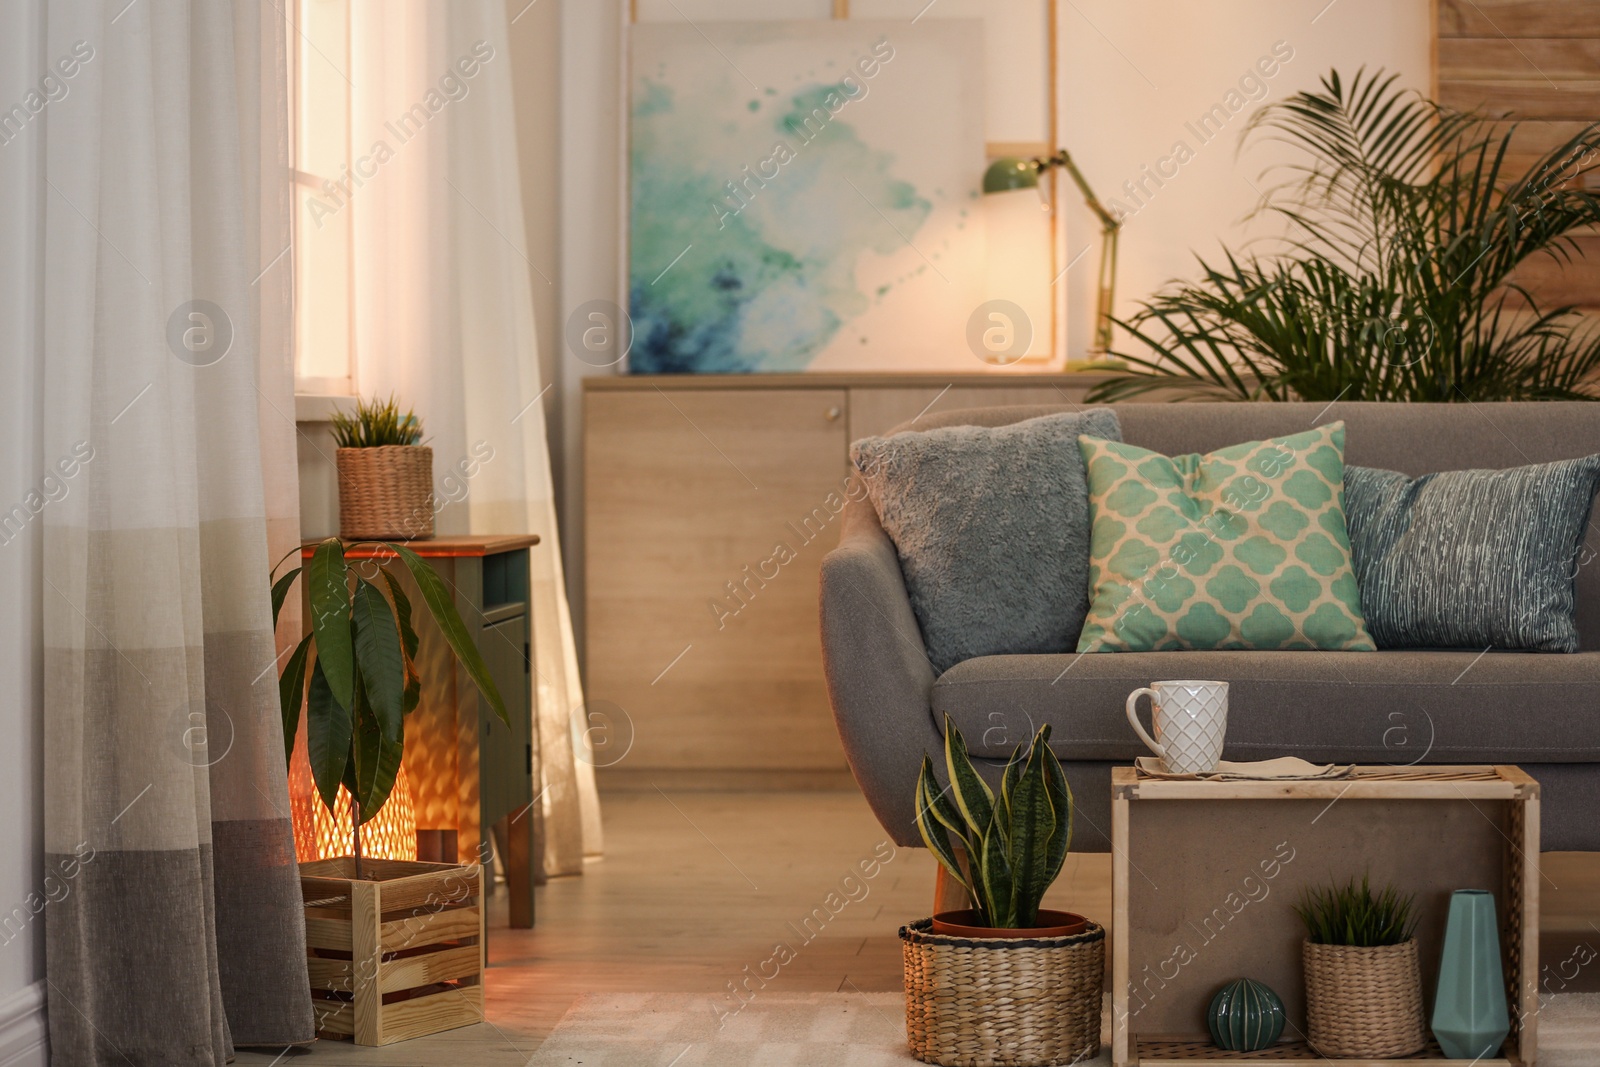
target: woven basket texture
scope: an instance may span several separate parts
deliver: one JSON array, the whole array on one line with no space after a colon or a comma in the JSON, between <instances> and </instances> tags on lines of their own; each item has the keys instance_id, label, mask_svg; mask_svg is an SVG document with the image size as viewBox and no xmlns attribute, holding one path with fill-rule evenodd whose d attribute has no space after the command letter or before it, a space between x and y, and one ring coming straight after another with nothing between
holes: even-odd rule
<instances>
[{"instance_id":1,"label":"woven basket texture","mask_svg":"<svg viewBox=\"0 0 1600 1067\"><path fill-rule=\"evenodd\" d=\"M916 1060L950 1067L1036 1067L1069 1063L1096 1055L1101 1047L1102 997L1106 937L1104 928L1092 922L1082 934L1068 937L1018 940L961 938L931 933L931 920L921 920L900 929L905 973L908 1048Z\"/></svg>"},{"instance_id":2,"label":"woven basket texture","mask_svg":"<svg viewBox=\"0 0 1600 1067\"><path fill-rule=\"evenodd\" d=\"M1309 1044L1326 1057L1379 1058L1411 1055L1427 1044L1417 943L1414 938L1396 946L1360 947L1304 943L1303 955L1305 971Z\"/></svg>"},{"instance_id":3,"label":"woven basket texture","mask_svg":"<svg viewBox=\"0 0 1600 1067\"><path fill-rule=\"evenodd\" d=\"M432 538L435 532L432 493L432 448L427 446L392 445L367 448L339 448L336 455L340 506L340 536L345 540L415 540Z\"/></svg>"}]
</instances>

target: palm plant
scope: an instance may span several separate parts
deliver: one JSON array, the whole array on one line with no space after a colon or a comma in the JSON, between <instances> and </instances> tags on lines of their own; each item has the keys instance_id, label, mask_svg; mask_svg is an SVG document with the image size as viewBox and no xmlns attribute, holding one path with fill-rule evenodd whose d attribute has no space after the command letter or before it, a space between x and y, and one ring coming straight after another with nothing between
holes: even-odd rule
<instances>
[{"instance_id":1,"label":"palm plant","mask_svg":"<svg viewBox=\"0 0 1600 1067\"><path fill-rule=\"evenodd\" d=\"M1600 123L1590 124L1516 176L1507 168L1517 125L1501 128L1480 114L1449 110L1395 84L1398 76L1360 72L1347 84L1336 71L1323 78L1321 91L1299 93L1259 110L1243 134L1288 144L1306 157L1267 190L1257 211L1288 221L1287 252L1261 256L1225 252L1221 262L1199 261L1200 280L1176 283L1142 302L1130 321L1118 321L1146 352L1116 351L1131 370L1091 390L1094 402L1121 400L1158 390L1184 399L1441 401L1595 399L1600 337L1572 307L1541 308L1512 272L1535 254L1566 263L1578 250L1574 233L1600 220L1600 198L1572 183L1600 163Z\"/></svg>"},{"instance_id":2,"label":"palm plant","mask_svg":"<svg viewBox=\"0 0 1600 1067\"><path fill-rule=\"evenodd\" d=\"M931 759L925 755L917 786L916 823L926 845L950 875L970 892L981 925L996 928L1030 928L1035 926L1042 897L1062 868L1071 838L1073 803L1064 773L1048 746L1050 727L1044 724L1030 745L1016 747L1005 768L998 797L974 770L961 734L947 714L945 733L945 760L951 784L947 792L937 784ZM952 846L950 835L954 834L970 859L970 873L963 867Z\"/></svg>"},{"instance_id":3,"label":"palm plant","mask_svg":"<svg viewBox=\"0 0 1600 1067\"><path fill-rule=\"evenodd\" d=\"M280 698L286 755L291 757L304 704L310 767L321 800L332 811L342 784L351 796L354 827L375 817L390 797L404 753L404 720L420 703L421 679L416 666L419 638L413 624L412 604L396 577L380 563L371 578L349 567L344 542L332 537L318 544L305 568L295 567L274 581L271 592L274 626L291 587L303 572L312 628L293 651L280 678ZM403 545L380 543L378 547L404 565L446 642L500 719L510 725L506 706L441 577L427 562ZM360 834L355 834L357 874L360 878ZM375 583L381 575L385 589Z\"/></svg>"}]
</instances>

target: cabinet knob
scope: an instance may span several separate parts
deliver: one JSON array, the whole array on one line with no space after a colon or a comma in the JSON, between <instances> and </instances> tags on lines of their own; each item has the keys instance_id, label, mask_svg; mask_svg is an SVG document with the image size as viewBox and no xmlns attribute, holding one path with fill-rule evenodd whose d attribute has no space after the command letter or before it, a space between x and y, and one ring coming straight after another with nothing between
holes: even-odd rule
<instances>
[{"instance_id":1,"label":"cabinet knob","mask_svg":"<svg viewBox=\"0 0 1600 1067\"><path fill-rule=\"evenodd\" d=\"M843 412L839 406L830 406L825 413L826 419L831 422L836 421L842 416Z\"/></svg>"}]
</instances>

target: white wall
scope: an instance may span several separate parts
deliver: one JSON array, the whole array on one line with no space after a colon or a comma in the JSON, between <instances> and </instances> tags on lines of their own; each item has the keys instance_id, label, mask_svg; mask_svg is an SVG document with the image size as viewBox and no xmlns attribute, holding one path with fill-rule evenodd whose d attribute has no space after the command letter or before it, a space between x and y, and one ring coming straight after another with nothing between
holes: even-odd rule
<instances>
[{"instance_id":1,"label":"white wall","mask_svg":"<svg viewBox=\"0 0 1600 1067\"><path fill-rule=\"evenodd\" d=\"M42 744L41 522L34 516L18 529L17 520L0 532L0 723L0 813L0 921L20 907L26 915L28 896L41 888L43 843ZM41 184L42 124L37 118L21 134L0 146L0 514L20 505L31 515L29 493L40 489L47 472L41 445L41 393L37 305L41 221L36 201ZM39 980L43 975L42 921L36 918L0 932L0 1064L43 1062ZM0 101L8 111L44 71L43 26L35 4L9 10L7 31L0 35Z\"/></svg>"},{"instance_id":2,"label":"white wall","mask_svg":"<svg viewBox=\"0 0 1600 1067\"><path fill-rule=\"evenodd\" d=\"M1194 276L1194 252L1213 257L1224 242L1236 250L1246 237L1278 232L1269 226L1241 224L1264 188L1260 172L1284 153L1257 147L1238 155L1239 133L1260 105L1315 86L1333 66L1347 79L1362 65L1399 72L1405 85L1426 92L1430 83L1431 19L1428 0L1219 0L1199 5L1167 0L1076 0L1060 8L1061 136L1103 202L1115 197L1138 211L1124 224L1120 246L1117 315L1132 314L1136 301L1174 277ZM1087 349L1091 325L1098 237L1086 211L1073 206L1069 256L1095 245L1069 273L1069 336L1074 356ZM1262 57L1272 57L1274 45L1291 60L1266 64L1275 74L1262 80L1266 95L1248 103L1207 143L1187 127L1238 84ZM1180 139L1195 153L1161 188L1146 178L1142 207L1123 186L1144 178L1143 165L1155 168Z\"/></svg>"}]
</instances>

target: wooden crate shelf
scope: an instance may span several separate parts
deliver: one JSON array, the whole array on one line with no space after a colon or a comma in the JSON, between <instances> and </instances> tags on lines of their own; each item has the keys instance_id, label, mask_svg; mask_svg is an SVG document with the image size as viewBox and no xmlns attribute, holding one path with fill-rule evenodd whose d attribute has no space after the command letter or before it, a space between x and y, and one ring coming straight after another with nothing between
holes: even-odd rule
<instances>
[{"instance_id":1,"label":"wooden crate shelf","mask_svg":"<svg viewBox=\"0 0 1600 1067\"><path fill-rule=\"evenodd\" d=\"M1395 1060L1326 1059L1294 1039L1249 1055L1218 1050L1204 1035L1206 1007L1217 989L1232 979L1249 976L1271 986L1286 1003L1288 1040L1305 1037L1304 989L1300 963L1303 928L1290 907L1306 888L1369 873L1376 884L1390 883L1417 895L1424 1003L1431 1006L1450 893L1464 887L1495 892L1512 1033L1500 1057L1478 1061L1478 1067L1535 1067L1537 1051L1539 785L1516 766L1359 767L1349 778L1300 782L1171 781L1142 777L1131 767L1113 770L1112 1058L1115 1067L1193 1067L1200 1064L1294 1064L1317 1061L1330 1067L1366 1067ZM1460 1065L1433 1046L1405 1060Z\"/></svg>"},{"instance_id":2,"label":"wooden crate shelf","mask_svg":"<svg viewBox=\"0 0 1600 1067\"><path fill-rule=\"evenodd\" d=\"M337 858L300 864L306 918L307 964L319 1036L352 1039L359 1045L384 1045L483 1021L484 911L482 867L375 859L362 862L368 879L354 880L353 859Z\"/></svg>"}]
</instances>

